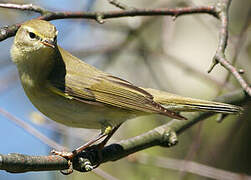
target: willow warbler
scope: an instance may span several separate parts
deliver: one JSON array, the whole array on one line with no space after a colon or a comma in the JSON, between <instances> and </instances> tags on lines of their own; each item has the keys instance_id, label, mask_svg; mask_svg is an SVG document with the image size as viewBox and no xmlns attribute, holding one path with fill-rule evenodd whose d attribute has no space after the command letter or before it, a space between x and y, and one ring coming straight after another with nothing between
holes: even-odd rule
<instances>
[{"instance_id":1,"label":"willow warbler","mask_svg":"<svg viewBox=\"0 0 251 180\"><path fill-rule=\"evenodd\" d=\"M145 115L158 114L169 117L182 120L186 118L178 114L183 111L210 111L220 113L227 113L232 114L241 112L241 108L237 106L216 102L188 98L157 90L138 87L127 81L101 71L85 63L57 45L57 36L58 32L54 25L46 21L40 20L31 20L22 24L16 34L13 45L11 49L11 56L13 61L17 66L22 85L26 94L37 109L50 118L55 121L72 127L101 129L101 133L102 137L112 133L120 124L129 119L136 117ZM98 140L96 139L89 144Z\"/></svg>"}]
</instances>

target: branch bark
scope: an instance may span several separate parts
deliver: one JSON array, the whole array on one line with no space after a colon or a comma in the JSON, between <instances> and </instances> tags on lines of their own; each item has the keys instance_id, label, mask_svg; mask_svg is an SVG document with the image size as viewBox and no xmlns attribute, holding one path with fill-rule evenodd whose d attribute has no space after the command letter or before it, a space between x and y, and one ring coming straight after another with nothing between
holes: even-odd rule
<instances>
[{"instance_id":1,"label":"branch bark","mask_svg":"<svg viewBox=\"0 0 251 180\"><path fill-rule=\"evenodd\" d=\"M221 23L221 25L219 33L219 40L218 47L216 51L216 53L213 59L213 63L212 64L208 71L209 74L218 63L219 63L230 72L234 76L241 86L248 94L250 97L251 95L251 89L250 85L246 82L235 67L228 61L226 57L225 52L227 45L228 38L229 32L228 34L229 18L229 8L232 0L219 0L219 1L216 6L217 12L217 16L219 19Z\"/></svg>"},{"instance_id":2,"label":"branch bark","mask_svg":"<svg viewBox=\"0 0 251 180\"><path fill-rule=\"evenodd\" d=\"M115 161L138 151L151 147L155 146L170 147L177 144L178 140L177 135L179 135L187 129L199 122L213 115L213 113L197 113L191 113L187 121L173 120L165 124L145 133L138 136L109 145L104 148L99 152L95 147L95 145L89 148L74 158L73 163L73 168L79 171L84 172L88 170L86 165L90 166L94 166L100 163L104 163L110 161ZM17 173L21 173L31 171L38 171L61 170L68 169L68 161L62 157L53 155L49 156L34 156L19 154L10 154L6 155L0 155L0 169L8 172ZM239 91L234 93L229 94L216 98L215 100L227 103L238 104L242 104L251 99L250 97L242 91ZM100 152L102 157L100 162Z\"/></svg>"},{"instance_id":3,"label":"branch bark","mask_svg":"<svg viewBox=\"0 0 251 180\"><path fill-rule=\"evenodd\" d=\"M201 6L195 7L173 8L166 8L146 9L142 9L136 8L124 10L120 10L104 12L69 12L71 11L56 12L50 11L35 5L29 4L20 5L18 4L4 3L0 3L0 8L19 9L17 10L30 11L40 13L41 16L37 18L49 21L51 20L62 19L76 18L91 19L98 21L100 23L104 23L104 19L119 18L123 17L144 16L171 16L176 17L184 15L193 14L209 14L217 17L217 12L215 6ZM14 36L21 24L16 24L14 25L0 28L0 42L10 37Z\"/></svg>"}]
</instances>

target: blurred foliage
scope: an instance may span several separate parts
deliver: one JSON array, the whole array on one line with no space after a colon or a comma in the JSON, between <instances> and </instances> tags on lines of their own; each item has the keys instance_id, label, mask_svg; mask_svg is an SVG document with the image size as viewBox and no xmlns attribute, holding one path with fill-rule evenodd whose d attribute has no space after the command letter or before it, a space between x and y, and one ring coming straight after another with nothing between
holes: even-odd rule
<instances>
[{"instance_id":1,"label":"blurred foliage","mask_svg":"<svg viewBox=\"0 0 251 180\"><path fill-rule=\"evenodd\" d=\"M101 25L92 20L74 19L52 21L57 27L59 31L58 43L63 47L87 62L103 70L130 81L139 86L156 88L187 96L204 99L211 99L219 94L220 90L224 92L232 91L240 87L234 78L230 78L225 87L221 86L228 72L218 64L211 74L206 74L217 46L219 23L215 18L205 15L188 15L180 17L174 21L171 17L136 17L112 19ZM185 132L180 136L178 145L169 149L157 147L147 149L143 152L152 156L156 155L191 160L234 172L251 174L251 145L250 140L251 120L251 102L245 105L246 110L241 117L229 116L220 124L216 122L216 116L198 124ZM230 60L239 48L236 66L245 70L244 76L247 81L251 82L251 35L250 16L247 18L251 10L251 0L233 0L230 11L230 36L227 55ZM144 179L203 179L203 177L148 165L132 162L129 157L118 161L104 164L100 168L118 179L133 179L137 180ZM46 121L36 114L32 114L32 121L43 129L51 125L58 133L50 135L54 139L61 139L64 145L70 148L76 147L81 144L83 139L87 140L94 136L97 132L62 127ZM64 0L52 1L20 1L9 1L7 2L32 3L54 10L67 10L71 11L84 10L97 11L95 10L107 11L117 8L105 1L68 1ZM144 117L125 122L112 140L114 141L135 136L166 122L166 118L158 117ZM1 86L4 85L8 88L0 89L2 96L10 96L10 91L20 98L10 99L0 104L16 115L26 112L28 114L24 118L28 119L34 109L25 99L22 109L18 109L16 104L26 98L17 80L13 78L7 82L0 80ZM183 5L212 5L210 1L170 1L162 0L155 1L145 0L131 1L120 0L131 7L147 8L160 7L175 7ZM0 26L18 23L36 17L37 13L7 9L0 9ZM11 38L0 43L0 72L2 80L12 75L16 70L10 61L9 50L12 42ZM90 179L97 180L102 178L92 172L83 174L76 172L69 176L64 177L57 172L48 173L47 179ZM25 179L45 178L44 173L29 173L18 177ZM246 22L250 24L243 33L244 41L239 47L235 46ZM11 174L0 175L0 179L15 179L15 175ZM18 149L10 149L9 152L16 152ZM24 145L32 142L23 140ZM132 155L136 158L141 152ZM0 144L0 150L5 147ZM188 65L193 68L188 70ZM15 83L15 88L11 82ZM40 178L39 174L43 174Z\"/></svg>"}]
</instances>

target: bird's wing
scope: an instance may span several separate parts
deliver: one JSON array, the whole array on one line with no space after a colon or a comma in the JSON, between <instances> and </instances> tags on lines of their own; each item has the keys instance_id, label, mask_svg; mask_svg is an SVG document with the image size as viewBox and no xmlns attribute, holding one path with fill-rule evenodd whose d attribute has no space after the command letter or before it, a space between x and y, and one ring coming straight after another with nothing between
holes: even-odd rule
<instances>
[{"instance_id":1,"label":"bird's wing","mask_svg":"<svg viewBox=\"0 0 251 180\"><path fill-rule=\"evenodd\" d=\"M65 67L66 71L65 76L63 81L55 80L56 78L51 82L53 86L60 90L65 96L81 101L88 103L99 103L113 106L121 108L130 110L148 112L152 113L152 112L161 114L166 115L173 118L180 119L185 119L184 117L175 112L168 110L158 103L154 101L153 96L149 93L141 88L135 86L129 82L102 72L91 66L81 61L67 52L62 49L60 49L61 53L65 51L63 59L69 57L73 60L70 62L65 62ZM64 86L61 85L64 80Z\"/></svg>"},{"instance_id":2,"label":"bird's wing","mask_svg":"<svg viewBox=\"0 0 251 180\"><path fill-rule=\"evenodd\" d=\"M184 119L183 117L176 113L166 109L162 106L154 101L152 95L146 91L122 79L106 74L102 74L94 77L89 77L87 81L90 83L84 85L85 87L79 90L79 84L83 84L82 76L78 76L80 77L70 75L66 75L66 81L70 82L72 83L66 83L66 93L73 97L77 97L80 100L86 100L93 101L106 104L125 109L132 110L136 110L146 112L153 112L162 114L178 119Z\"/></svg>"}]
</instances>

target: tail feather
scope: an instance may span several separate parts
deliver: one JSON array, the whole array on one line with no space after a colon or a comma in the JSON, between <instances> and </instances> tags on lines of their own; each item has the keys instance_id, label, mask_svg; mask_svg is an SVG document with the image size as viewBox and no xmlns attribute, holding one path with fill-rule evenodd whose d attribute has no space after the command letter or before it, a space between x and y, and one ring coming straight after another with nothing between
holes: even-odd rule
<instances>
[{"instance_id":1,"label":"tail feather","mask_svg":"<svg viewBox=\"0 0 251 180\"><path fill-rule=\"evenodd\" d=\"M237 106L223 103L217 103L209 101L205 101L206 104L192 104L194 103L186 104L177 104L174 108L178 109L183 106L185 112L186 111L209 111L221 113L234 114L240 114L242 112L242 108Z\"/></svg>"},{"instance_id":2,"label":"tail feather","mask_svg":"<svg viewBox=\"0 0 251 180\"><path fill-rule=\"evenodd\" d=\"M183 112L181 111L187 112L200 111L204 111L208 112L208 111L220 113L233 114L240 114L243 110L241 107L229 104L217 102L202 100L192 98L184 97L162 91L151 89L144 89L154 96L154 101L162 105L167 109L172 111Z\"/></svg>"}]
</instances>

